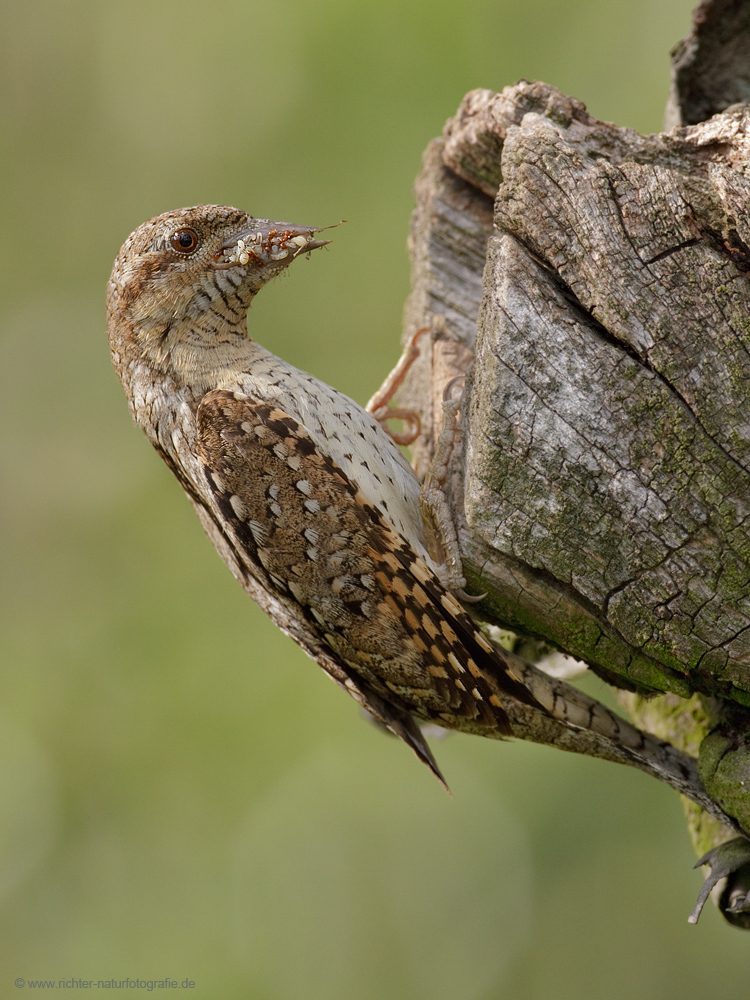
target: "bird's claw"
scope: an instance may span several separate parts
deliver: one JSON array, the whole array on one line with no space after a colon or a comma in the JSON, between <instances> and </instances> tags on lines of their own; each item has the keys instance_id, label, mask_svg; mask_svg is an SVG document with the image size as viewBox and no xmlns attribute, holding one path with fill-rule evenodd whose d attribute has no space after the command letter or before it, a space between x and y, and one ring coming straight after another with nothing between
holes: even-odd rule
<instances>
[{"instance_id":1,"label":"bird's claw","mask_svg":"<svg viewBox=\"0 0 750 1000\"><path fill-rule=\"evenodd\" d=\"M462 602L470 604L478 603L486 597L488 592L485 592L480 595L470 595L462 588L457 588L455 592Z\"/></svg>"},{"instance_id":2,"label":"bird's claw","mask_svg":"<svg viewBox=\"0 0 750 1000\"><path fill-rule=\"evenodd\" d=\"M750 918L741 915L750 913L750 841L743 837L738 837L714 847L697 861L695 867L706 865L710 866L710 874L706 877L693 910L688 918L688 923L696 924L705 903L714 887L724 878L728 879L727 887L722 892L719 907L723 915L731 922L745 928L750 927ZM729 919L728 914L732 914L735 919Z\"/></svg>"}]
</instances>

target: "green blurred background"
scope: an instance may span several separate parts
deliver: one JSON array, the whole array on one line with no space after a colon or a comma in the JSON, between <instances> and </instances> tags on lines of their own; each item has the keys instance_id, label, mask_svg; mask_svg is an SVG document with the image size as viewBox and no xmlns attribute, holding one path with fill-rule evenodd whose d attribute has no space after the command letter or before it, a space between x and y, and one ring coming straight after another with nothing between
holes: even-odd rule
<instances>
[{"instance_id":1,"label":"green blurred background","mask_svg":"<svg viewBox=\"0 0 750 1000\"><path fill-rule=\"evenodd\" d=\"M192 979L201 997L282 1000L560 998L674 998L746 996L749 939L708 910L696 929L685 922L700 884L675 795L639 773L529 745L450 737L436 749L455 796L451 799L403 747L361 721L355 706L253 607L216 556L176 482L134 427L109 362L103 316L104 289L113 258L128 232L153 214L200 201L233 204L258 215L322 226L346 218L331 247L262 293L251 312L252 331L272 349L364 402L397 357L401 311L408 291L407 230L421 152L468 90L540 78L585 101L591 114L645 131L658 131L668 88L668 50L688 30L691 0L426 0L245 2L178 0L8 0L0 4L3 229L0 308L2 596L0 615L0 996L21 995L13 979Z\"/></svg>"}]
</instances>

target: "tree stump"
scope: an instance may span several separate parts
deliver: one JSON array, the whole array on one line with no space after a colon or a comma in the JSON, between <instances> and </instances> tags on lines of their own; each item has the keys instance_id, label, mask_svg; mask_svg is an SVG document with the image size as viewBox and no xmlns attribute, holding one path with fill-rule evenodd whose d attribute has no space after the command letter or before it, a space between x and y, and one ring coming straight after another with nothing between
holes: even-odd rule
<instances>
[{"instance_id":1,"label":"tree stump","mask_svg":"<svg viewBox=\"0 0 750 1000\"><path fill-rule=\"evenodd\" d=\"M443 388L454 376L465 375L461 446L455 450L446 486L470 588L486 595L479 616L572 655L616 687L637 723L696 757L707 793L747 832L750 827L750 383L750 107L728 103L750 97L750 16L744 4L723 0L698 7L692 35L676 49L668 119L678 128L649 137L593 119L581 103L542 83L521 82L499 94L474 90L425 153L411 229L412 291L406 310L405 339L424 326L431 330L399 396L399 404L419 411L424 432L414 451L417 470L426 471L440 426ZM733 834L696 807L691 810L691 830L700 853ZM551 743L547 733L525 732L523 737Z\"/></svg>"}]
</instances>

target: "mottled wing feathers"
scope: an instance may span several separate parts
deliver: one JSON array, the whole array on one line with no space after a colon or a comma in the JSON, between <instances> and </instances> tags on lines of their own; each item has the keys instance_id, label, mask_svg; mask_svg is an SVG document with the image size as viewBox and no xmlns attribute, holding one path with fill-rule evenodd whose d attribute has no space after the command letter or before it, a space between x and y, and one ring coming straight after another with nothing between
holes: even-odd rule
<instances>
[{"instance_id":1,"label":"mottled wing feathers","mask_svg":"<svg viewBox=\"0 0 750 1000\"><path fill-rule=\"evenodd\" d=\"M480 707L484 704L490 704L497 723L499 711L507 724L507 717L502 709L501 696L509 694L518 701L536 708L541 707L527 687L511 673L509 665L502 655L502 650L495 647L461 606L457 599L443 587L439 580L421 560L409 560L409 546L404 545L395 551L404 571L416 578L415 595L419 604L424 601L423 592L427 598L423 608L420 631L424 641L434 635L435 629L439 624L440 637L447 643L446 647L432 645L431 652L438 662L442 662L447 672L455 671ZM499 725L506 734L511 735L510 728Z\"/></svg>"},{"instance_id":2,"label":"mottled wing feathers","mask_svg":"<svg viewBox=\"0 0 750 1000\"><path fill-rule=\"evenodd\" d=\"M506 673L505 665L466 613L376 507L367 501L334 461L319 448L299 422L273 404L216 389L205 396L198 410L198 450L210 492L236 542L239 562L282 600L293 601L315 636L352 679L349 689L362 683L381 700L447 726L511 733L496 676L502 672L502 687L525 701L533 701L525 688Z\"/></svg>"}]
</instances>

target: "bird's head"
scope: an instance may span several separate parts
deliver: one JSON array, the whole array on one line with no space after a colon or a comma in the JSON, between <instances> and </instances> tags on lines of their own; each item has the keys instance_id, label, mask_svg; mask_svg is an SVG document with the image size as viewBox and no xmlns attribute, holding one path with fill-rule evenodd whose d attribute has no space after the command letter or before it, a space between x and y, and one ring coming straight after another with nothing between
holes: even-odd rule
<instances>
[{"instance_id":1,"label":"bird's head","mask_svg":"<svg viewBox=\"0 0 750 1000\"><path fill-rule=\"evenodd\" d=\"M288 267L293 260L331 241L314 239L321 229L255 218L234 208L209 205L170 211L143 224L130 235L117 255L108 286L107 307L110 342L116 366L126 365L136 357L161 370L169 370L181 378L221 363L221 357L235 355L237 340L246 338L245 317L253 297L265 283Z\"/></svg>"},{"instance_id":2,"label":"bird's head","mask_svg":"<svg viewBox=\"0 0 750 1000\"><path fill-rule=\"evenodd\" d=\"M110 281L111 304L134 325L140 327L165 327L187 318L198 318L213 305L230 321L246 310L257 291L298 257L329 242L313 238L320 229L255 218L237 209L211 205L182 209L163 214L143 224L128 237L115 262Z\"/></svg>"}]
</instances>

